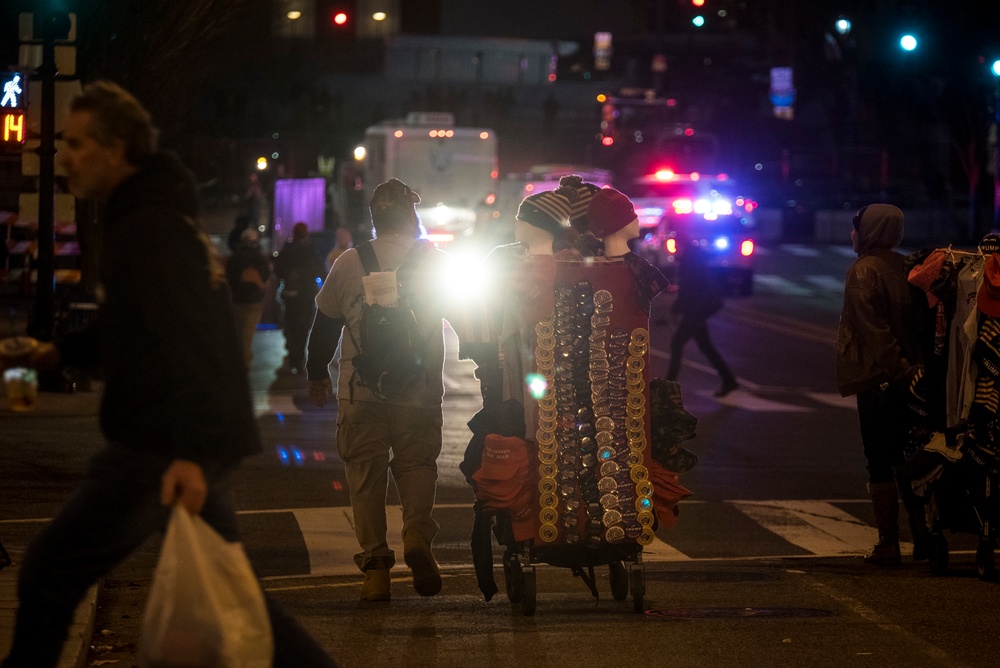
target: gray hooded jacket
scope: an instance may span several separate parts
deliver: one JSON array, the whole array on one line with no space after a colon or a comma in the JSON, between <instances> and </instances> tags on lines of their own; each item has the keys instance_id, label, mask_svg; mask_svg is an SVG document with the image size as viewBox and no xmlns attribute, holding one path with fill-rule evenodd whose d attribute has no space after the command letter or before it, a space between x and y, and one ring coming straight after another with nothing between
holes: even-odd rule
<instances>
[{"instance_id":1,"label":"gray hooded jacket","mask_svg":"<svg viewBox=\"0 0 1000 668\"><path fill-rule=\"evenodd\" d=\"M903 214L897 207L885 204L874 204L863 208L856 218L858 259L846 273L844 300L836 346L836 364L837 386L843 397L886 383L906 382L919 362L919 350L912 334L915 330L910 288L904 268L904 256L892 250L903 238Z\"/></svg>"}]
</instances>

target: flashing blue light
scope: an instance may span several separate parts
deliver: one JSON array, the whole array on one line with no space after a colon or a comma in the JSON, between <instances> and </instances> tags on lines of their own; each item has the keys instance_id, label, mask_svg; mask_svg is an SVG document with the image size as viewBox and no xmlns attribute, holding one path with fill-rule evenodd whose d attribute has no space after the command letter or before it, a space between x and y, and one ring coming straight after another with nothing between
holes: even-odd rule
<instances>
[{"instance_id":1,"label":"flashing blue light","mask_svg":"<svg viewBox=\"0 0 1000 668\"><path fill-rule=\"evenodd\" d=\"M692 21L693 25L699 28L705 26L705 18L700 15L693 17Z\"/></svg>"},{"instance_id":2,"label":"flashing blue light","mask_svg":"<svg viewBox=\"0 0 1000 668\"><path fill-rule=\"evenodd\" d=\"M727 250L730 246L730 240L726 237L719 237L714 240L713 245L717 250L722 251Z\"/></svg>"},{"instance_id":3,"label":"flashing blue light","mask_svg":"<svg viewBox=\"0 0 1000 668\"><path fill-rule=\"evenodd\" d=\"M284 465L289 465L289 453L284 447L280 445L276 447L276 452L280 461Z\"/></svg>"},{"instance_id":4,"label":"flashing blue light","mask_svg":"<svg viewBox=\"0 0 1000 668\"><path fill-rule=\"evenodd\" d=\"M297 448L293 448L292 452L295 462L295 464L301 466L304 462L304 457L302 451Z\"/></svg>"},{"instance_id":5,"label":"flashing blue light","mask_svg":"<svg viewBox=\"0 0 1000 668\"><path fill-rule=\"evenodd\" d=\"M909 52L915 50L917 47L917 41L916 37L911 34L905 34L900 40L900 47L904 50Z\"/></svg>"},{"instance_id":6,"label":"flashing blue light","mask_svg":"<svg viewBox=\"0 0 1000 668\"><path fill-rule=\"evenodd\" d=\"M284 415L281 413L276 413L276 416L279 422L282 423L284 422Z\"/></svg>"},{"instance_id":7,"label":"flashing blue light","mask_svg":"<svg viewBox=\"0 0 1000 668\"><path fill-rule=\"evenodd\" d=\"M850 33L852 26L851 21L845 18L841 17L835 23L835 28L838 34L843 35Z\"/></svg>"},{"instance_id":8,"label":"flashing blue light","mask_svg":"<svg viewBox=\"0 0 1000 668\"><path fill-rule=\"evenodd\" d=\"M991 71L994 76L1000 77L1000 59L993 61L991 68Z\"/></svg>"},{"instance_id":9,"label":"flashing blue light","mask_svg":"<svg viewBox=\"0 0 1000 668\"><path fill-rule=\"evenodd\" d=\"M324 280L320 277L316 277L315 282L316 280L317 285L322 285L323 281Z\"/></svg>"}]
</instances>

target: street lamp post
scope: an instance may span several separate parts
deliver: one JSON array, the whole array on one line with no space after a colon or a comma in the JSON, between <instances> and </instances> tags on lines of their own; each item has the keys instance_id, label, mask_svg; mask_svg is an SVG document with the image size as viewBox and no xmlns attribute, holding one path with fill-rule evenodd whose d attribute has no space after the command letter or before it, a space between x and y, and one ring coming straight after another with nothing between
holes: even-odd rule
<instances>
[{"instance_id":1,"label":"street lamp post","mask_svg":"<svg viewBox=\"0 0 1000 668\"><path fill-rule=\"evenodd\" d=\"M993 116L994 140L994 163L993 167L994 187L993 220L992 227L994 231L1000 230L1000 58L992 62L991 71L994 81Z\"/></svg>"}]
</instances>

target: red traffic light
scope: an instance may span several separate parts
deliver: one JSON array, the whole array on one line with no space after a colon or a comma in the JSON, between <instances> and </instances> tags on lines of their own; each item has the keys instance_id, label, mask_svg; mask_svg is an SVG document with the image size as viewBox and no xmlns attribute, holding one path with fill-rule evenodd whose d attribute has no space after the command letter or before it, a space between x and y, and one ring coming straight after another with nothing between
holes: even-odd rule
<instances>
[{"instance_id":1,"label":"red traffic light","mask_svg":"<svg viewBox=\"0 0 1000 668\"><path fill-rule=\"evenodd\" d=\"M332 21L335 26L340 27L345 26L348 22L349 18L347 13L342 11L337 11L332 14Z\"/></svg>"}]
</instances>

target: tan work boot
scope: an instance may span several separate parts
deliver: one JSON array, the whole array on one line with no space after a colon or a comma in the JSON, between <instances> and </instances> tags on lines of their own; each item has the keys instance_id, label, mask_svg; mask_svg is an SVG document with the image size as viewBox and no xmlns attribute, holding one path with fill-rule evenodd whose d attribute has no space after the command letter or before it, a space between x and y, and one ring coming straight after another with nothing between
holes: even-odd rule
<instances>
[{"instance_id":1,"label":"tan work boot","mask_svg":"<svg viewBox=\"0 0 1000 668\"><path fill-rule=\"evenodd\" d=\"M885 538L881 538L867 555L863 559L864 563L882 566L899 566L901 562L901 556L900 547L898 541Z\"/></svg>"},{"instance_id":2,"label":"tan work boot","mask_svg":"<svg viewBox=\"0 0 1000 668\"><path fill-rule=\"evenodd\" d=\"M390 599L390 570L386 568L378 568L365 571L365 580L360 591L360 597L362 601L381 601L388 602Z\"/></svg>"},{"instance_id":3,"label":"tan work boot","mask_svg":"<svg viewBox=\"0 0 1000 668\"><path fill-rule=\"evenodd\" d=\"M410 531L404 535L404 560L413 572L413 581L414 589L422 596L433 596L440 592L442 586L442 582L438 565L432 553L429 543L419 534L414 531Z\"/></svg>"}]
</instances>

